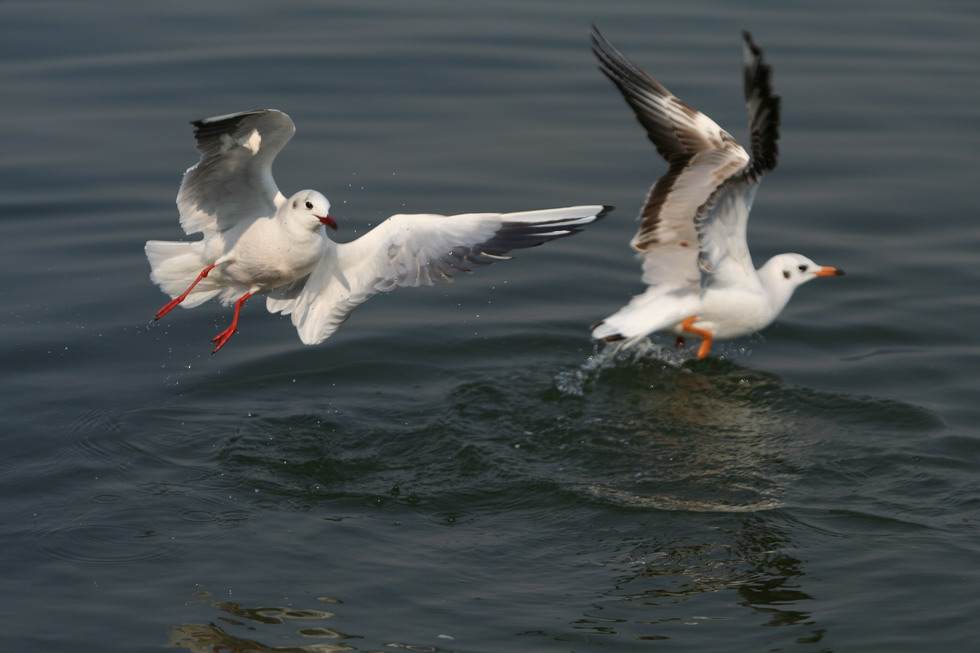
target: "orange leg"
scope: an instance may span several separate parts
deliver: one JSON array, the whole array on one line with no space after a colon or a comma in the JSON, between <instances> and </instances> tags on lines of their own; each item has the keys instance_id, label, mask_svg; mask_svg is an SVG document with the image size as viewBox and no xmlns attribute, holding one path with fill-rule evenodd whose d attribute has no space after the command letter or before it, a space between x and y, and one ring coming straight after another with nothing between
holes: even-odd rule
<instances>
[{"instance_id":1,"label":"orange leg","mask_svg":"<svg viewBox=\"0 0 980 653\"><path fill-rule=\"evenodd\" d=\"M203 270L189 287L180 295L169 302L158 311L153 319L157 320L164 316L181 303L200 281L205 278L216 265L211 265Z\"/></svg>"},{"instance_id":2,"label":"orange leg","mask_svg":"<svg viewBox=\"0 0 980 653\"><path fill-rule=\"evenodd\" d=\"M682 321L681 325L684 330L694 333L702 337L702 341L697 354L697 359L704 359L708 354L711 348L713 335L711 331L694 327L693 323L697 320L697 316L692 316Z\"/></svg>"},{"instance_id":3,"label":"orange leg","mask_svg":"<svg viewBox=\"0 0 980 653\"><path fill-rule=\"evenodd\" d=\"M237 300L231 325L224 331L220 333L210 341L217 344L212 353L213 354L223 347L227 342L236 332L241 308L245 301L251 296L252 292L247 292Z\"/></svg>"}]
</instances>

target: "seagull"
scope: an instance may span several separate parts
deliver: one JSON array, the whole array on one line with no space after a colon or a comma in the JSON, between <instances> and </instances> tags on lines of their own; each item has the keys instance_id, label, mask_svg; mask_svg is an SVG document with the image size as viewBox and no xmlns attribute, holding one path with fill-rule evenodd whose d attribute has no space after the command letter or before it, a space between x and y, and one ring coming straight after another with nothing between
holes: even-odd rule
<instances>
[{"instance_id":1,"label":"seagull","mask_svg":"<svg viewBox=\"0 0 980 653\"><path fill-rule=\"evenodd\" d=\"M776 319L798 286L817 277L844 275L840 268L818 265L800 253L777 254L756 271L746 241L747 219L762 175L776 167L780 98L771 91L771 69L750 34L743 30L744 85L751 139L752 156L713 120L683 102L621 53L593 26L591 41L602 72L617 87L669 168L651 187L639 217L640 227L630 243L642 261L643 280L649 287L614 314L592 326L592 337L626 347L659 330L677 335L677 346L683 346L685 336L701 337L697 358L706 358L715 339L732 339L764 329Z\"/></svg>"},{"instance_id":2,"label":"seagull","mask_svg":"<svg viewBox=\"0 0 980 653\"><path fill-rule=\"evenodd\" d=\"M604 217L613 207L593 205L511 213L474 213L451 216L427 214L395 214L358 239L341 245L328 238L323 227L338 230L326 197L316 190L302 190L287 198L279 190L272 176L272 162L296 131L290 116L278 110L257 110L192 121L201 161L185 172L177 197L181 228L188 234L203 233L203 239L194 242L148 241L144 249L151 267L151 280L173 299L155 313L158 320L179 305L189 309L215 297L225 306L235 304L231 325L212 339L215 354L237 331L242 305L254 294L265 294L268 311L289 315L303 344L318 344L334 333L356 307L373 295L400 286L430 285L510 257L509 250L531 247L579 232L586 225Z\"/></svg>"}]
</instances>

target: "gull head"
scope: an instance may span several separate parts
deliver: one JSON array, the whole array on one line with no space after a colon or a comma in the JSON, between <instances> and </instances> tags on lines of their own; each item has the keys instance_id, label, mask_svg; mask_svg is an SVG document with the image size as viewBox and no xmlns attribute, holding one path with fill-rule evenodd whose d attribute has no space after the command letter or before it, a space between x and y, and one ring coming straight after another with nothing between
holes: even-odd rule
<instances>
[{"instance_id":1,"label":"gull head","mask_svg":"<svg viewBox=\"0 0 980 653\"><path fill-rule=\"evenodd\" d=\"M844 275L844 271L840 268L829 266L821 266L805 256L794 253L783 253L775 256L768 260L758 271L760 280L767 291L774 305L780 311L797 287L817 277Z\"/></svg>"},{"instance_id":2,"label":"gull head","mask_svg":"<svg viewBox=\"0 0 980 653\"><path fill-rule=\"evenodd\" d=\"M794 288L817 277L828 276L837 276L844 275L844 271L840 268L829 266L821 266L805 256L794 253L785 253L773 257L760 269L760 276L773 278L788 286Z\"/></svg>"},{"instance_id":3,"label":"gull head","mask_svg":"<svg viewBox=\"0 0 980 653\"><path fill-rule=\"evenodd\" d=\"M338 229L336 222L329 215L330 204L326 197L317 191L313 190L303 190L296 193L287 200L287 206L290 217L305 225L308 225L311 231L316 229L322 224L334 230Z\"/></svg>"}]
</instances>

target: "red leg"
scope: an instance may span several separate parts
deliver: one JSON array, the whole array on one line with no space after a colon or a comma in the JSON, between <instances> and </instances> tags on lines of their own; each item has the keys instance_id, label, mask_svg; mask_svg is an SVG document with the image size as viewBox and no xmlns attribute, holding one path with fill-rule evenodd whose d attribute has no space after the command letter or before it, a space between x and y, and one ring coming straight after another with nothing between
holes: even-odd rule
<instances>
[{"instance_id":1,"label":"red leg","mask_svg":"<svg viewBox=\"0 0 980 653\"><path fill-rule=\"evenodd\" d=\"M697 316L692 316L682 321L681 325L684 330L694 333L702 337L702 341L697 354L697 359L704 359L708 354L711 348L713 335L711 331L697 328L692 326L697 319Z\"/></svg>"},{"instance_id":2,"label":"red leg","mask_svg":"<svg viewBox=\"0 0 980 653\"><path fill-rule=\"evenodd\" d=\"M168 303L157 312L154 319L157 320L164 316L182 302L186 297L202 279L204 279L215 266L216 265L211 265L203 270L189 287L180 295Z\"/></svg>"},{"instance_id":3,"label":"red leg","mask_svg":"<svg viewBox=\"0 0 980 653\"><path fill-rule=\"evenodd\" d=\"M217 343L211 354L215 353L224 346L237 330L237 326L241 308L245 301L251 296L252 292L247 292L237 300L231 325L225 330L212 339L211 342Z\"/></svg>"}]
</instances>

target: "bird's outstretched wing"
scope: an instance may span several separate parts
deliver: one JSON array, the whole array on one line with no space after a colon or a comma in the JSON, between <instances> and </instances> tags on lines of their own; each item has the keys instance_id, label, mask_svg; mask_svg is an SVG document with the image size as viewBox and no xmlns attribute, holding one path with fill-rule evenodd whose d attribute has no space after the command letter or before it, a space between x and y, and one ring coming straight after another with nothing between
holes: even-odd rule
<instances>
[{"instance_id":1,"label":"bird's outstretched wing","mask_svg":"<svg viewBox=\"0 0 980 653\"><path fill-rule=\"evenodd\" d=\"M322 260L305 281L269 296L267 306L270 311L290 314L302 341L307 344L316 344L330 336L357 306L373 295L400 286L431 285L440 281L452 281L454 276L508 258L507 253L513 250L531 247L578 232L586 225L605 216L612 208L594 205L505 214L482 213L447 216L422 214L392 216L362 237L350 243L328 247Z\"/></svg>"},{"instance_id":2,"label":"bird's outstretched wing","mask_svg":"<svg viewBox=\"0 0 980 653\"><path fill-rule=\"evenodd\" d=\"M593 51L600 63L600 69L617 87L669 167L650 189L640 216L640 226L630 245L642 254L645 283L661 287L666 291L698 283L701 277L699 266L702 244L699 239L699 215L708 215L704 208L724 186L741 177L750 164L750 157L732 136L707 116L686 104L617 50L597 29L592 30ZM705 225L711 220L701 220Z\"/></svg>"},{"instance_id":3,"label":"bird's outstretched wing","mask_svg":"<svg viewBox=\"0 0 980 653\"><path fill-rule=\"evenodd\" d=\"M198 232L212 233L224 231L243 220L274 215L283 198L275 183L271 169L274 159L295 132L294 122L285 113L275 110L256 110L194 121L194 134L201 157L200 161L185 172L177 198L181 226L188 235Z\"/></svg>"},{"instance_id":4,"label":"bird's outstretched wing","mask_svg":"<svg viewBox=\"0 0 980 653\"><path fill-rule=\"evenodd\" d=\"M773 94L771 84L771 66L764 62L762 51L747 31L743 31L744 89L752 148L752 158L744 169L727 179L699 209L696 222L700 243L700 265L702 272L702 285L715 287L740 284L755 279L755 272L747 242L747 222L757 188L763 174L775 168L777 164L780 108L781 99Z\"/></svg>"}]
</instances>

